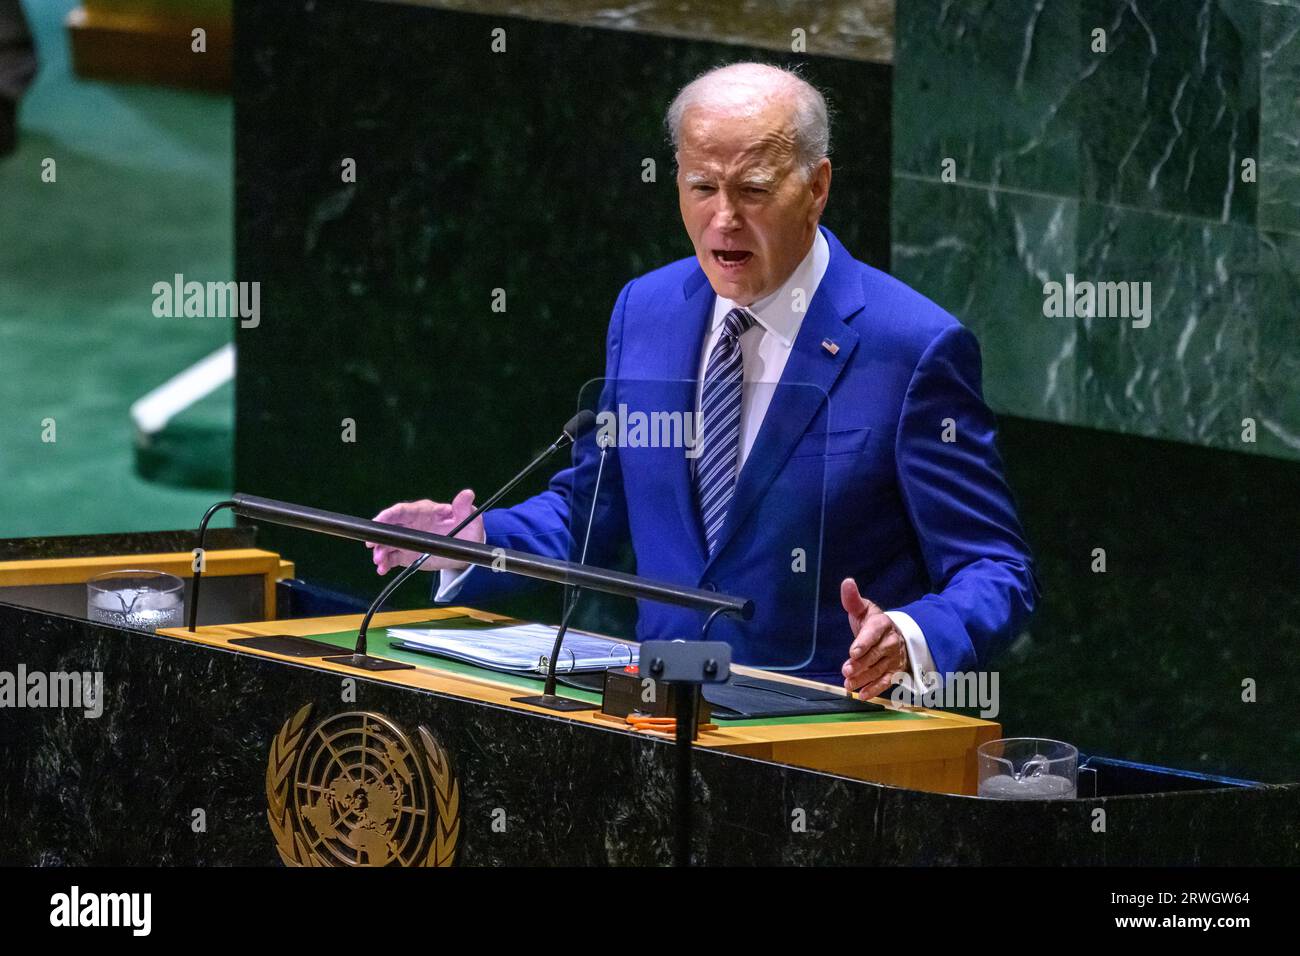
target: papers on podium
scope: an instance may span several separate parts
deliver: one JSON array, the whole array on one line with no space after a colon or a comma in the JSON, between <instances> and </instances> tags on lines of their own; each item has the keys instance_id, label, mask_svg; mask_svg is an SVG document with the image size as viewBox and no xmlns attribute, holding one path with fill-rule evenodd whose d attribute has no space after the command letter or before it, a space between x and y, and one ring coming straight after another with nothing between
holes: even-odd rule
<instances>
[{"instance_id":1,"label":"papers on podium","mask_svg":"<svg viewBox=\"0 0 1300 956\"><path fill-rule=\"evenodd\" d=\"M388 628L388 634L394 646L447 658L495 670L528 673L545 673L558 628L539 624L526 624L502 626L474 622L468 626L425 628ZM600 672L611 667L628 666L638 663L638 647L588 633L569 629L555 670L560 673Z\"/></svg>"}]
</instances>

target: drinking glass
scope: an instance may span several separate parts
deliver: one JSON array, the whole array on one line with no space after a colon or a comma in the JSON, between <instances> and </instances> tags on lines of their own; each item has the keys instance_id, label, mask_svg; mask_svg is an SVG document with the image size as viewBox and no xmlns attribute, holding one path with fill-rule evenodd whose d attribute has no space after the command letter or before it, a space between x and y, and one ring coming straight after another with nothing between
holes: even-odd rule
<instances>
[{"instance_id":1,"label":"drinking glass","mask_svg":"<svg viewBox=\"0 0 1300 956\"><path fill-rule=\"evenodd\" d=\"M979 796L997 799L1020 800L1047 799L1074 799L1077 794L1078 751L1073 745L1060 741L1041 738L1004 738L986 742L977 748L979 771Z\"/></svg>"},{"instance_id":2,"label":"drinking glass","mask_svg":"<svg viewBox=\"0 0 1300 956\"><path fill-rule=\"evenodd\" d=\"M152 570L127 569L114 571L96 576L87 582L87 616L90 621L152 632L161 628L182 626L183 620L184 598L184 582L174 575Z\"/></svg>"}]
</instances>

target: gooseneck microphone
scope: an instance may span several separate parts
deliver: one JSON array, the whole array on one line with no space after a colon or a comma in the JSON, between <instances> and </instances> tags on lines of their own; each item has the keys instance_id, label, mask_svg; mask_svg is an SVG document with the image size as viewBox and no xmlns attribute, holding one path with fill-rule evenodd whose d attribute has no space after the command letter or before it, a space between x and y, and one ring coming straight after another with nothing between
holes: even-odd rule
<instances>
[{"instance_id":1,"label":"gooseneck microphone","mask_svg":"<svg viewBox=\"0 0 1300 956\"><path fill-rule=\"evenodd\" d=\"M596 415L591 410L583 410L574 415L563 427L561 435L492 496L474 509L468 516L446 533L446 537L453 538L478 517L493 506L556 452L573 444L596 424ZM370 623L374 615L394 591L421 567L431 554L425 552L393 579L381 592L367 610L360 627L353 655L354 663L367 657L367 634Z\"/></svg>"},{"instance_id":2,"label":"gooseneck microphone","mask_svg":"<svg viewBox=\"0 0 1300 956\"><path fill-rule=\"evenodd\" d=\"M582 590L571 585L565 585L565 606L548 661L546 680L542 694L512 698L513 701L563 712L596 709L599 706L570 698L561 697L556 694L557 678L557 663L568 628L570 619L582 594ZM580 557L578 563L585 564L606 460L610 443L609 436L602 436L600 443L601 453Z\"/></svg>"}]
</instances>

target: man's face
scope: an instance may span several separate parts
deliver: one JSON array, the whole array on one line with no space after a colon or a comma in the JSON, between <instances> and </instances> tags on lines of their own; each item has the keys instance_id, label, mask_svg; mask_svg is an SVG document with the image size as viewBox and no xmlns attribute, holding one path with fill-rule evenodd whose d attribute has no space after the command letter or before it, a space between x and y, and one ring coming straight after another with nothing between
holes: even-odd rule
<instances>
[{"instance_id":1,"label":"man's face","mask_svg":"<svg viewBox=\"0 0 1300 956\"><path fill-rule=\"evenodd\" d=\"M677 181L681 214L699 261L717 295L747 306L778 289L807 253L827 198L831 175L829 160L823 159L809 179L799 168L793 142L789 102L775 99L756 109L740 111L694 105L684 113L679 141Z\"/></svg>"}]
</instances>

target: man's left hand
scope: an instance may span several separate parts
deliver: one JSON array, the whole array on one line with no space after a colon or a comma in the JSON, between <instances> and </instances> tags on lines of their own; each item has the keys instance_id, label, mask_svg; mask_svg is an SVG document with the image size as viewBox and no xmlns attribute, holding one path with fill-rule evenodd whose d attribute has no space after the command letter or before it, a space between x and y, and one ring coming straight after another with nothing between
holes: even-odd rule
<instances>
[{"instance_id":1,"label":"man's left hand","mask_svg":"<svg viewBox=\"0 0 1300 956\"><path fill-rule=\"evenodd\" d=\"M890 617L878 606L860 594L856 582L851 578L845 578L841 585L842 606L848 615L854 638L849 650L849 658L842 667L845 689L857 692L860 699L869 699L877 696L890 686L894 673L908 671L908 658L905 640Z\"/></svg>"}]
</instances>

